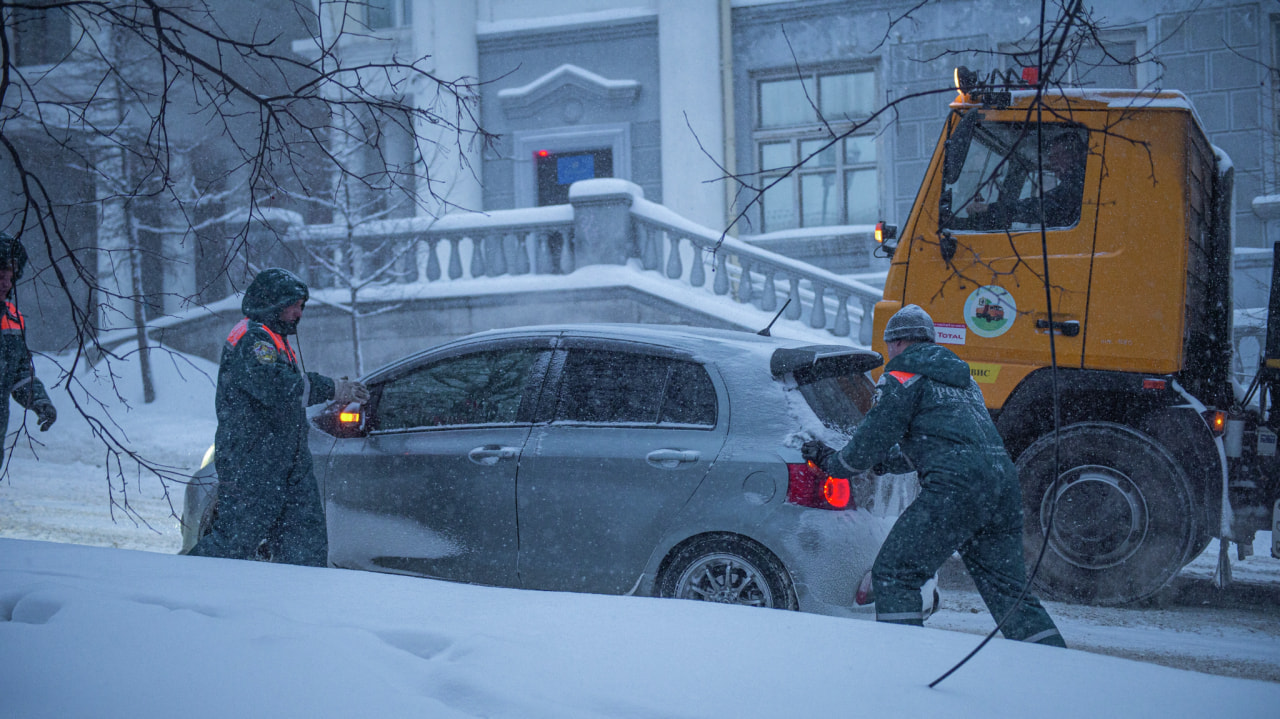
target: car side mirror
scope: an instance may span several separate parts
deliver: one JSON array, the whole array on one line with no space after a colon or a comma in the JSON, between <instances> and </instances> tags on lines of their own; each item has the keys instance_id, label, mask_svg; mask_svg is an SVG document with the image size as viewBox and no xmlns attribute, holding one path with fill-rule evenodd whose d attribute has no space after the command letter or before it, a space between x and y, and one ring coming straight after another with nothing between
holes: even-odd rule
<instances>
[{"instance_id":1,"label":"car side mirror","mask_svg":"<svg viewBox=\"0 0 1280 719\"><path fill-rule=\"evenodd\" d=\"M353 402L345 405L331 403L313 417L312 423L318 429L332 436L339 438L351 438L367 436L369 423L366 413L369 403L361 404Z\"/></svg>"}]
</instances>

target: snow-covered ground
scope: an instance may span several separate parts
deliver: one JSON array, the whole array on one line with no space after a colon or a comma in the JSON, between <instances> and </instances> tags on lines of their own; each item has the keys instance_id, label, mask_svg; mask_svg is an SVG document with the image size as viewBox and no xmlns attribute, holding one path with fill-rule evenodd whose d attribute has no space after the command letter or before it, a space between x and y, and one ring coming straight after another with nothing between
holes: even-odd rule
<instances>
[{"instance_id":1,"label":"snow-covered ground","mask_svg":"<svg viewBox=\"0 0 1280 719\"><path fill-rule=\"evenodd\" d=\"M496 589L385 575L176 556L182 486L165 484L123 461L108 474L104 449L63 391L52 392L61 418L50 432L20 437L0 490L0 538L0 562L0 717L333 716L649 717L910 715L993 716L1266 716L1280 708L1280 561L1269 558L1269 536L1259 536L1255 556L1233 565L1240 585L1262 592L1264 607L1206 606L1176 601L1155 608L1107 609L1048 604L1073 650L1063 651L996 640L934 691L926 685L970 651L992 623L974 594L954 584L924 631L862 621L685 602ZM155 359L159 400L144 406L134 363L115 365L116 388L131 410L113 404L108 427L151 461L185 472L195 465L214 432L212 364L160 353ZM1182 574L1190 587L1207 585L1217 545ZM100 398L116 401L111 385L86 381ZM48 381L58 376L50 363L41 360L38 372ZM14 431L22 410L12 404Z\"/></svg>"}]
</instances>

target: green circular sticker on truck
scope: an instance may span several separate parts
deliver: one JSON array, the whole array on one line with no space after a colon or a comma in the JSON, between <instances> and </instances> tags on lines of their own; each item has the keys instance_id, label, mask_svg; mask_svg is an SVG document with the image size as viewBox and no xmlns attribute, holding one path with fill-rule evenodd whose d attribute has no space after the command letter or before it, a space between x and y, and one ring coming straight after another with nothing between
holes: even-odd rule
<instances>
[{"instance_id":1,"label":"green circular sticker on truck","mask_svg":"<svg viewBox=\"0 0 1280 719\"><path fill-rule=\"evenodd\" d=\"M986 338L998 337L1010 329L1017 317L1017 308L1012 294L1001 286L989 285L977 288L970 294L965 303L963 313L966 326L976 335Z\"/></svg>"}]
</instances>

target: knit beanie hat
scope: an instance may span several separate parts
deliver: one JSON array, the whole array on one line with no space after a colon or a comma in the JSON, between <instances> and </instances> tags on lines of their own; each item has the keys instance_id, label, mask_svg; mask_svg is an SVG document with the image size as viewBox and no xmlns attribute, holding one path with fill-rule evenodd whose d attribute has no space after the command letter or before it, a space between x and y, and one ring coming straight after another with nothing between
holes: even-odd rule
<instances>
[{"instance_id":1,"label":"knit beanie hat","mask_svg":"<svg viewBox=\"0 0 1280 719\"><path fill-rule=\"evenodd\" d=\"M934 342L936 338L934 323L929 314L916 304L909 304L890 317L886 325L883 338L886 343L901 340Z\"/></svg>"}]
</instances>

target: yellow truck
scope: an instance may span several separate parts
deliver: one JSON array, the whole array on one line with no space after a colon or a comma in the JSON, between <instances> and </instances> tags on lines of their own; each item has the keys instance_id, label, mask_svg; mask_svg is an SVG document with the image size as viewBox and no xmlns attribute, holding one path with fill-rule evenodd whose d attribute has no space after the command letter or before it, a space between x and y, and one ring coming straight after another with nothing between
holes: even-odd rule
<instances>
[{"instance_id":1,"label":"yellow truck","mask_svg":"<svg viewBox=\"0 0 1280 719\"><path fill-rule=\"evenodd\" d=\"M1275 439L1280 412L1268 412L1273 373L1280 373L1280 337L1269 343L1257 387L1241 387L1232 376L1231 221L1231 160L1211 145L1189 100L1179 91L1015 90L979 86L971 73L957 73L957 95L903 231L885 226L882 248L892 255L883 296L873 313L876 344L889 317L908 302L924 306L938 325L938 338L968 362L1022 477L1028 567L1048 542L1034 585L1047 598L1098 604L1123 604L1151 597L1217 536L1250 547L1257 529L1271 529L1280 511Z\"/></svg>"}]
</instances>

